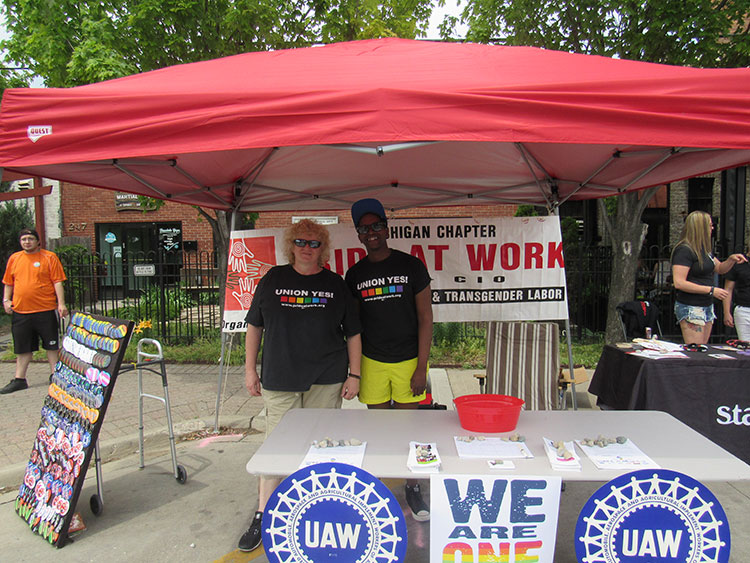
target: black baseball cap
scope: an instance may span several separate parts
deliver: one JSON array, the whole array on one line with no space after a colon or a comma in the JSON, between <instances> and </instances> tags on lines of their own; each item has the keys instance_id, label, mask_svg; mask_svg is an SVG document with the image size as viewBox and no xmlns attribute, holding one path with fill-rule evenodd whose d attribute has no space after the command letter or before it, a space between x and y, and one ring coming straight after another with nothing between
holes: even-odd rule
<instances>
[{"instance_id":1,"label":"black baseball cap","mask_svg":"<svg viewBox=\"0 0 750 563\"><path fill-rule=\"evenodd\" d=\"M358 201L353 204L351 210L352 218L355 226L357 227L362 217L367 214L373 214L385 221L387 221L386 214L383 206L379 200L372 198L366 198Z\"/></svg>"}]
</instances>

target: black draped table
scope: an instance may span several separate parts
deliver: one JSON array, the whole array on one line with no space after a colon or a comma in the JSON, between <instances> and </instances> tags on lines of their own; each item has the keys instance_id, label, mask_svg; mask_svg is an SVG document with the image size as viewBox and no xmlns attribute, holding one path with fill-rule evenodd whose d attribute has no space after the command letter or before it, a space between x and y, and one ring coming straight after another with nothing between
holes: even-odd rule
<instances>
[{"instance_id":1,"label":"black draped table","mask_svg":"<svg viewBox=\"0 0 750 563\"><path fill-rule=\"evenodd\" d=\"M600 407L621 410L655 410L667 412L746 462L750 464L750 356L709 346L707 352L686 352L687 358L648 359L631 354L635 348L622 348L608 345L604 348L589 387L589 392L598 397L597 403ZM709 354L726 354L734 359L714 359Z\"/></svg>"}]
</instances>

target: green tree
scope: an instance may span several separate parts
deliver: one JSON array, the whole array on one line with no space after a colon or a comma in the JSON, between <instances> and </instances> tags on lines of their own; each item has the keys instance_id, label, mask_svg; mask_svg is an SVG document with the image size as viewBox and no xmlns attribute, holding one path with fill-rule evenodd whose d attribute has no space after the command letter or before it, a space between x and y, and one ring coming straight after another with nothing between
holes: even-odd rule
<instances>
[{"instance_id":1,"label":"green tree","mask_svg":"<svg viewBox=\"0 0 750 563\"><path fill-rule=\"evenodd\" d=\"M15 252L21 249L18 240L18 234L21 229L29 227L34 228L34 216L29 207L25 203L16 205L12 202L7 202L0 205L0 223L3 227L0 230L0 261L3 271L10 255Z\"/></svg>"},{"instance_id":2,"label":"green tree","mask_svg":"<svg viewBox=\"0 0 750 563\"><path fill-rule=\"evenodd\" d=\"M148 71L176 64L194 62L247 52L306 46L318 43L392 36L411 38L422 36L426 31L434 0L129 0L118 2L95 0L3 0L5 16L10 37L1 43L11 59L29 68L50 87L76 86ZM223 211L210 212L198 207L199 212L211 225L221 268L226 269L231 216ZM222 285L227 272L221 271Z\"/></svg>"},{"instance_id":3,"label":"green tree","mask_svg":"<svg viewBox=\"0 0 750 563\"><path fill-rule=\"evenodd\" d=\"M176 0L128 0L124 2L81 0L4 0L5 14L10 37L2 43L11 59L28 67L50 87L75 86L152 70L176 64L200 61L244 52L307 46L317 43L390 36L412 38L424 35L434 0Z\"/></svg>"},{"instance_id":4,"label":"green tree","mask_svg":"<svg viewBox=\"0 0 750 563\"><path fill-rule=\"evenodd\" d=\"M454 35L458 22L468 26L467 39L475 42L534 46L570 52L660 63L704 67L744 67L750 65L750 0L640 0L468 0L460 17L446 17L441 26L441 34L447 39ZM604 200L597 201L613 250L612 283L609 299L606 338L608 342L618 340L620 333L615 307L618 302L633 299L638 257L648 227L641 221L642 213L658 188L650 188L639 193L618 195L616 208L609 214Z\"/></svg>"}]
</instances>

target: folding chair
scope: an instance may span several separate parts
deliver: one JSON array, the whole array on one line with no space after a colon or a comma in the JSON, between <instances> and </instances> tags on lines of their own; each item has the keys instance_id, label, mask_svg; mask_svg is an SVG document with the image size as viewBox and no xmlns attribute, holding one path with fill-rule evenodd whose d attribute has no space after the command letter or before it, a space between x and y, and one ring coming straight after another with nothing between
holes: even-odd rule
<instances>
[{"instance_id":1,"label":"folding chair","mask_svg":"<svg viewBox=\"0 0 750 563\"><path fill-rule=\"evenodd\" d=\"M653 335L661 336L662 332L658 318L659 316L659 310L657 305L649 301L629 301L620 303L616 307L619 317L625 340L631 340L634 338L646 338L646 329L650 328Z\"/></svg>"},{"instance_id":2,"label":"folding chair","mask_svg":"<svg viewBox=\"0 0 750 563\"><path fill-rule=\"evenodd\" d=\"M511 395L523 399L527 410L551 410L556 408L558 397L559 353L559 328L555 323L509 322L493 322L488 323L487 335L486 378L480 378L480 390L487 393Z\"/></svg>"}]
</instances>

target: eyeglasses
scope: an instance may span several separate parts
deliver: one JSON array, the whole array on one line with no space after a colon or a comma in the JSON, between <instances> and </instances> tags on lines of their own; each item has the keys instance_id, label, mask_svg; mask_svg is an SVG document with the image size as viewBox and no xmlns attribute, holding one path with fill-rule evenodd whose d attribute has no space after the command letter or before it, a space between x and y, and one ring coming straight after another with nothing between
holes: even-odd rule
<instances>
[{"instance_id":1,"label":"eyeglasses","mask_svg":"<svg viewBox=\"0 0 750 563\"><path fill-rule=\"evenodd\" d=\"M371 230L375 232L379 232L385 229L388 225L384 222L377 222L372 224L366 225L358 225L355 230L360 234L367 234Z\"/></svg>"},{"instance_id":2,"label":"eyeglasses","mask_svg":"<svg viewBox=\"0 0 750 563\"><path fill-rule=\"evenodd\" d=\"M316 240L298 239L294 239L294 244L298 247L304 247L307 245L313 249L318 249L321 245L321 241Z\"/></svg>"}]
</instances>

